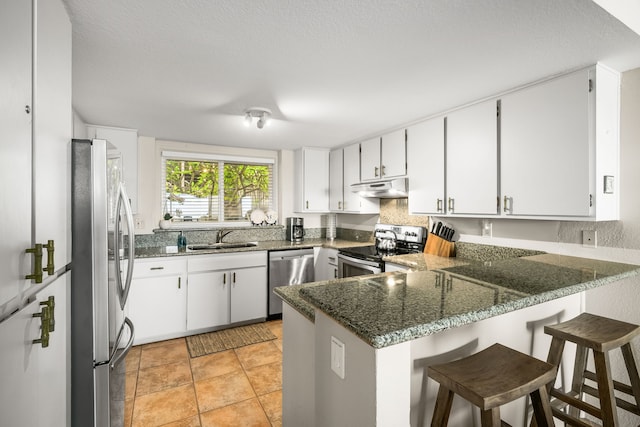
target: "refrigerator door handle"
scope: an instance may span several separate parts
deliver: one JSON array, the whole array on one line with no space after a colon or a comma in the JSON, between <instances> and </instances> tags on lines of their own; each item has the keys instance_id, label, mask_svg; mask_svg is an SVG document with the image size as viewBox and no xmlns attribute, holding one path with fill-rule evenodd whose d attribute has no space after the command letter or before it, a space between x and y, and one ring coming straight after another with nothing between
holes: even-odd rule
<instances>
[{"instance_id":1,"label":"refrigerator door handle","mask_svg":"<svg viewBox=\"0 0 640 427\"><path fill-rule=\"evenodd\" d=\"M133 324L129 318L125 316L124 322L121 327L117 336L109 362L110 369L113 370L119 363L126 356L130 350L132 348L135 334L135 332ZM129 339L127 343L122 352L116 354L121 340L123 336L125 324L129 327L130 333Z\"/></svg>"},{"instance_id":2,"label":"refrigerator door handle","mask_svg":"<svg viewBox=\"0 0 640 427\"><path fill-rule=\"evenodd\" d=\"M122 183L119 187L115 221L114 244L114 257L115 261L117 290L119 297L120 308L124 310L128 295L132 279L134 259L135 259L135 245L134 224L133 216L126 192ZM119 244L120 226L121 219L119 214L121 207L124 207L128 230L128 261L126 279L123 287L120 271L120 260L119 256L120 252Z\"/></svg>"}]
</instances>

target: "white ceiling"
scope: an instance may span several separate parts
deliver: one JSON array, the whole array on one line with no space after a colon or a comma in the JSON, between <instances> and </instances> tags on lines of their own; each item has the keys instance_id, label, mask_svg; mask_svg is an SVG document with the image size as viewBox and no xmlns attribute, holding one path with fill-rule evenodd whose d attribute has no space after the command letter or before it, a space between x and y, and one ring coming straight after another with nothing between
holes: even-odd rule
<instances>
[{"instance_id":1,"label":"white ceiling","mask_svg":"<svg viewBox=\"0 0 640 427\"><path fill-rule=\"evenodd\" d=\"M621 71L640 67L640 37L590 0L183 0L64 0L73 24L73 106L86 123L139 129L139 134L163 139L246 147L293 149L302 146L335 146L363 139L443 111L547 76L600 61ZM266 129L242 126L243 111L252 105L272 109L275 121Z\"/></svg>"}]
</instances>

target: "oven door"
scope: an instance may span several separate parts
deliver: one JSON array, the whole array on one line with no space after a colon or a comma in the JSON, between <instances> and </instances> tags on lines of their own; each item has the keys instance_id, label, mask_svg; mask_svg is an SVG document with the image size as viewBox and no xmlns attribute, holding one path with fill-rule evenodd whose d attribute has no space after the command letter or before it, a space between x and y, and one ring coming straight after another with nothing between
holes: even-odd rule
<instances>
[{"instance_id":1,"label":"oven door","mask_svg":"<svg viewBox=\"0 0 640 427\"><path fill-rule=\"evenodd\" d=\"M354 258L341 253L338 253L338 277L343 278L364 275L381 273L383 270L383 264L375 262Z\"/></svg>"}]
</instances>

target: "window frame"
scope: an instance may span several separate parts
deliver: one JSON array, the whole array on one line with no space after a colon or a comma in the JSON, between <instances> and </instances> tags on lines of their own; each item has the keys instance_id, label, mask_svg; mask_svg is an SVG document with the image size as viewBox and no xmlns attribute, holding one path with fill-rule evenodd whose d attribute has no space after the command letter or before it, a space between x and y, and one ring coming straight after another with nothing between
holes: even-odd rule
<instances>
[{"instance_id":1,"label":"window frame","mask_svg":"<svg viewBox=\"0 0 640 427\"><path fill-rule=\"evenodd\" d=\"M272 169L271 176L271 184L272 192L271 209L275 210L278 205L278 163L276 155L270 156L262 156L250 154L219 154L214 151L210 152L198 151L176 151L167 149L163 149L159 151L160 163L160 202L159 204L162 214L164 214L164 207L166 187L166 160L178 160L193 161L216 162L229 163L254 164L271 165ZM253 225L249 219L245 221L197 221L173 222L170 228L218 228L222 227L227 228L239 228L251 226ZM224 174L224 168L220 168L219 173ZM224 197L224 189L221 189L221 197Z\"/></svg>"}]
</instances>

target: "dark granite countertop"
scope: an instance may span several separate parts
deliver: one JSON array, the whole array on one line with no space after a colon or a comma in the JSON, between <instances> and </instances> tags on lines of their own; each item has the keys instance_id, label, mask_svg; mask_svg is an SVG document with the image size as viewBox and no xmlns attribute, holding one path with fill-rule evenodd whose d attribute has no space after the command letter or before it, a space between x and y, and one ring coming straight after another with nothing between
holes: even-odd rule
<instances>
[{"instance_id":1,"label":"dark granite countertop","mask_svg":"<svg viewBox=\"0 0 640 427\"><path fill-rule=\"evenodd\" d=\"M301 249L317 247L321 247L338 249L346 247L361 246L373 244L370 242L359 242L337 239L333 240L321 239L305 239L303 242L295 243L283 240L259 241L256 246L241 248L233 248L190 251L178 251L177 246L169 246L145 248L136 248L136 258L143 258L173 256L194 256L208 254L230 253L235 252L268 251L294 249Z\"/></svg>"},{"instance_id":2,"label":"dark granite countertop","mask_svg":"<svg viewBox=\"0 0 640 427\"><path fill-rule=\"evenodd\" d=\"M313 321L316 309L320 309L343 326L375 348L382 348L527 307L607 284L640 273L640 266L542 253L538 255L483 261L455 258L443 258L420 254L407 256L416 264L416 271L387 273L278 288L274 291L294 308Z\"/></svg>"}]
</instances>

